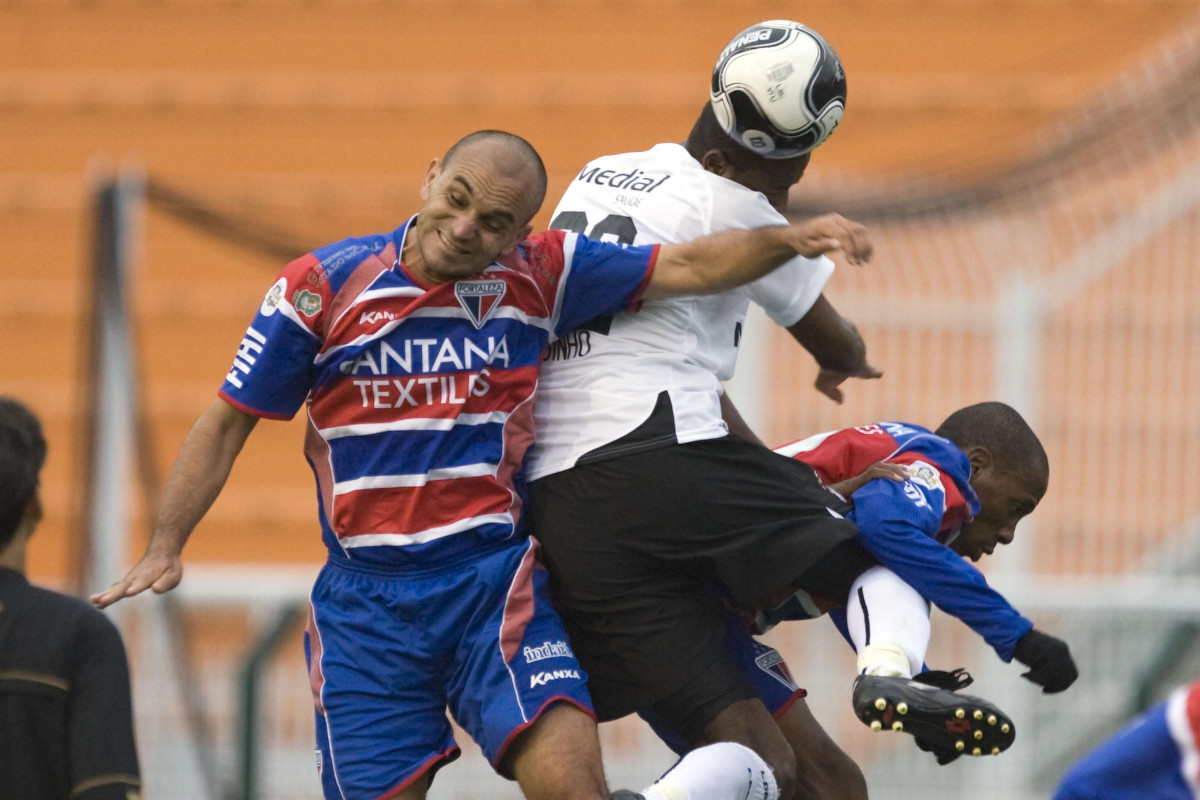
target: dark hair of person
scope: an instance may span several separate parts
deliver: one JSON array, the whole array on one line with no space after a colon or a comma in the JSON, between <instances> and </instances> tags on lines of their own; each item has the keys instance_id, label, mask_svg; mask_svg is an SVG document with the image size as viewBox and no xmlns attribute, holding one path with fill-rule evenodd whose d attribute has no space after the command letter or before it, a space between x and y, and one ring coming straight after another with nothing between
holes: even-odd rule
<instances>
[{"instance_id":1,"label":"dark hair of person","mask_svg":"<svg viewBox=\"0 0 1200 800\"><path fill-rule=\"evenodd\" d=\"M534 209L540 208L547 190L547 175L544 163L534 147L525 139L515 134L498 130L480 130L467 135L454 144L446 153L442 160L443 166L448 166L459 151L470 144L487 141L495 141L510 147L529 163L537 179Z\"/></svg>"},{"instance_id":2,"label":"dark hair of person","mask_svg":"<svg viewBox=\"0 0 1200 800\"><path fill-rule=\"evenodd\" d=\"M991 401L968 406L952 413L934 433L951 441L964 451L974 447L985 447L996 460L998 468L1003 471L1014 472L1030 479L1045 482L1048 478L1049 468L1047 455L1038 437L1017 411L1007 404Z\"/></svg>"},{"instance_id":3,"label":"dark hair of person","mask_svg":"<svg viewBox=\"0 0 1200 800\"><path fill-rule=\"evenodd\" d=\"M45 461L47 448L40 422L30 410L12 397L0 396L0 549L7 547L14 537L29 502L33 497L39 484L39 474Z\"/></svg>"},{"instance_id":4,"label":"dark hair of person","mask_svg":"<svg viewBox=\"0 0 1200 800\"><path fill-rule=\"evenodd\" d=\"M725 132L718 121L710 103L706 102L684 145L690 154L699 161L705 153L711 150L720 150L736 171L758 170L769 171L775 162L771 159L766 159L740 144ZM807 164L810 154L806 154L797 157Z\"/></svg>"}]
</instances>

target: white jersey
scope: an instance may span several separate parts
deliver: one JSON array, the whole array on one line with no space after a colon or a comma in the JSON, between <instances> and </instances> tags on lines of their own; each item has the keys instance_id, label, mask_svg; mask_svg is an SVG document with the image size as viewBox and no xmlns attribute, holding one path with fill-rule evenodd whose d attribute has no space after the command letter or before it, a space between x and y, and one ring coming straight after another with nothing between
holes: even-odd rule
<instances>
[{"instance_id":1,"label":"white jersey","mask_svg":"<svg viewBox=\"0 0 1200 800\"><path fill-rule=\"evenodd\" d=\"M675 431L663 440L681 443L719 437L728 433L720 411L721 382L733 375L742 326L751 300L760 305L777 325L792 326L812 307L834 268L827 257L810 259L798 256L754 283L716 295L648 301L639 310L596 320L549 345L544 357L535 406L536 439L528 454L527 475L532 480L570 468L584 455L620 439L647 421L664 391L669 397ZM765 196L705 170L680 144L660 144L647 151L602 157L589 163L573 181L553 213L551 226L628 244L679 243L722 230L786 224L786 219L770 205Z\"/></svg>"}]
</instances>

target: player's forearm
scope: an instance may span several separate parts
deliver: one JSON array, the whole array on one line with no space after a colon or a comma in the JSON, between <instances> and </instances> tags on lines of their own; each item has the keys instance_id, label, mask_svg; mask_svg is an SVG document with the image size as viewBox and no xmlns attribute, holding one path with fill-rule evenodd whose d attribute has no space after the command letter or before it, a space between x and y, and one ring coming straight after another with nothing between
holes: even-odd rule
<instances>
[{"instance_id":1,"label":"player's forearm","mask_svg":"<svg viewBox=\"0 0 1200 800\"><path fill-rule=\"evenodd\" d=\"M842 316L822 294L805 315L788 329L793 338L812 355L821 368L846 373L855 373L866 365L866 345L856 326L848 319Z\"/></svg>"},{"instance_id":2,"label":"player's forearm","mask_svg":"<svg viewBox=\"0 0 1200 800\"><path fill-rule=\"evenodd\" d=\"M187 436L168 478L152 536L147 552L178 555L193 530L218 496L226 481L236 458L257 419L218 399L203 413Z\"/></svg>"},{"instance_id":3,"label":"player's forearm","mask_svg":"<svg viewBox=\"0 0 1200 800\"><path fill-rule=\"evenodd\" d=\"M661 246L652 278L644 295L646 300L681 295L700 295L718 293L750 282L766 274L796 255L797 251L787 237L788 226L773 226L746 230L724 231L684 243Z\"/></svg>"},{"instance_id":4,"label":"player's forearm","mask_svg":"<svg viewBox=\"0 0 1200 800\"><path fill-rule=\"evenodd\" d=\"M835 213L782 226L769 226L747 230L723 231L685 243L661 246L654 272L643 296L647 299L675 296L718 293L758 279L796 255L811 257L840 250L851 264L862 264L871 258L872 246L864 227Z\"/></svg>"},{"instance_id":5,"label":"player's forearm","mask_svg":"<svg viewBox=\"0 0 1200 800\"><path fill-rule=\"evenodd\" d=\"M992 646L1003 661L1010 661L1017 641L1033 626L1001 594L988 585L982 573L948 548L932 540L921 531L900 526L870 522L863 518L860 503L856 508L854 517L860 528L860 541L886 567L945 612L960 619Z\"/></svg>"}]
</instances>

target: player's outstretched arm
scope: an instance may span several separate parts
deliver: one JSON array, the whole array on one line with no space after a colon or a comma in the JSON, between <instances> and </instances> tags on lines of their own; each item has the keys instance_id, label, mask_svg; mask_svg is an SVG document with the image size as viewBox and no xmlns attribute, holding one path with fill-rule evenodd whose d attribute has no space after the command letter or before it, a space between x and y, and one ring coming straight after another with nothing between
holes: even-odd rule
<instances>
[{"instance_id":1,"label":"player's outstretched arm","mask_svg":"<svg viewBox=\"0 0 1200 800\"><path fill-rule=\"evenodd\" d=\"M868 363L865 342L853 322L840 314L822 293L800 320L787 329L793 338L813 356L820 368L815 384L816 389L839 404L844 400L840 385L850 378L873 379L881 377L882 373Z\"/></svg>"},{"instance_id":2,"label":"player's outstretched arm","mask_svg":"<svg viewBox=\"0 0 1200 800\"><path fill-rule=\"evenodd\" d=\"M150 588L160 594L178 586L182 576L181 551L192 531L219 494L244 443L259 418L236 409L218 397L200 417L185 440L170 473L151 539L141 560L121 579L104 591L90 596L91 602L101 609Z\"/></svg>"},{"instance_id":3,"label":"player's outstretched arm","mask_svg":"<svg viewBox=\"0 0 1200 800\"><path fill-rule=\"evenodd\" d=\"M724 231L699 238L687 243L662 245L649 283L643 296L646 300L682 295L701 295L718 293L755 280L797 255L812 257L841 250L851 264L864 264L870 259L872 248L866 228L835 213L788 225Z\"/></svg>"}]
</instances>

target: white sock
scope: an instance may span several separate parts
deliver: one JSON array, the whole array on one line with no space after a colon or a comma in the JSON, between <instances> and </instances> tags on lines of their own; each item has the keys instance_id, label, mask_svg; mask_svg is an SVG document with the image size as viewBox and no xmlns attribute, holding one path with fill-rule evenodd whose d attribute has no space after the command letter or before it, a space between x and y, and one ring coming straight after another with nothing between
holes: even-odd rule
<instances>
[{"instance_id":1,"label":"white sock","mask_svg":"<svg viewBox=\"0 0 1200 800\"><path fill-rule=\"evenodd\" d=\"M858 656L858 674L897 676L909 678L922 669L930 638L929 604L917 591L885 567L878 566L865 571L854 583L847 601L847 625Z\"/></svg>"},{"instance_id":2,"label":"white sock","mask_svg":"<svg viewBox=\"0 0 1200 800\"><path fill-rule=\"evenodd\" d=\"M779 800L779 791L771 768L756 752L740 744L728 742L720 742L692 750L653 785L641 791L646 800Z\"/></svg>"}]
</instances>

